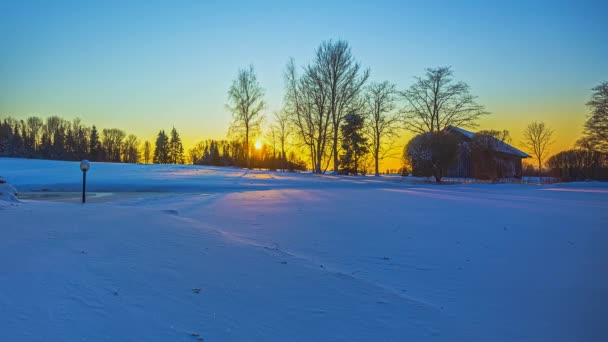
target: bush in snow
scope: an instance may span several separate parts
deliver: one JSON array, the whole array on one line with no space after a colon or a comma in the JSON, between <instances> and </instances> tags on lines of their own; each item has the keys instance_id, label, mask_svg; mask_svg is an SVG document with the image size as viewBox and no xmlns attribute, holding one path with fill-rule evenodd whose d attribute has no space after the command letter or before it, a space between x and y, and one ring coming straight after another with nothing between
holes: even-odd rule
<instances>
[{"instance_id":1,"label":"bush in snow","mask_svg":"<svg viewBox=\"0 0 608 342\"><path fill-rule=\"evenodd\" d=\"M434 176L437 183L439 183L446 172L448 167L456 160L458 151L458 141L451 133L445 132L429 132L416 135L407 145L404 151L404 157L412 167L413 174L416 176L422 176L427 177Z\"/></svg>"}]
</instances>

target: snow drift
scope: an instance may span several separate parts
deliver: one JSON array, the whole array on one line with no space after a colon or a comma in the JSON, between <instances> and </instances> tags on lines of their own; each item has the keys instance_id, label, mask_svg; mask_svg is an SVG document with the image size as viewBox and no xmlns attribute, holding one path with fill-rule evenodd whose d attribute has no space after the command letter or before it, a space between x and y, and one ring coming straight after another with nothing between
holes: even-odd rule
<instances>
[{"instance_id":1,"label":"snow drift","mask_svg":"<svg viewBox=\"0 0 608 342\"><path fill-rule=\"evenodd\" d=\"M17 202L17 192L16 190L7 180L0 176L0 202L10 203L14 203Z\"/></svg>"}]
</instances>

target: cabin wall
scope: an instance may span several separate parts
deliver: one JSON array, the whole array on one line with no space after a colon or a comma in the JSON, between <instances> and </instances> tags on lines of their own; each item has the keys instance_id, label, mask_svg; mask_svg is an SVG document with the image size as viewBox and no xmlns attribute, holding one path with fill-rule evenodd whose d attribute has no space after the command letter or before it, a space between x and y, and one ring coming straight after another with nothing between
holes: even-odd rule
<instances>
[{"instance_id":1,"label":"cabin wall","mask_svg":"<svg viewBox=\"0 0 608 342\"><path fill-rule=\"evenodd\" d=\"M522 159L520 156L499 152L473 154L471 146L471 140L468 136L458 133L453 133L459 141L458 155L456 161L449 166L445 173L445 177L464 178L472 178L492 180L500 178L522 178ZM427 165L412 165L414 175L419 174L424 167L431 167Z\"/></svg>"},{"instance_id":2,"label":"cabin wall","mask_svg":"<svg viewBox=\"0 0 608 342\"><path fill-rule=\"evenodd\" d=\"M472 178L491 180L502 178L521 178L522 174L522 158L517 156L502 153L498 153L493 156L490 153L473 156L467 142L463 142L459 150L458 159L447 169L447 177Z\"/></svg>"},{"instance_id":3,"label":"cabin wall","mask_svg":"<svg viewBox=\"0 0 608 342\"><path fill-rule=\"evenodd\" d=\"M447 173L447 177L468 178L472 177L471 153L470 144L469 142L462 140L459 145L458 156L455 162L448 168Z\"/></svg>"}]
</instances>

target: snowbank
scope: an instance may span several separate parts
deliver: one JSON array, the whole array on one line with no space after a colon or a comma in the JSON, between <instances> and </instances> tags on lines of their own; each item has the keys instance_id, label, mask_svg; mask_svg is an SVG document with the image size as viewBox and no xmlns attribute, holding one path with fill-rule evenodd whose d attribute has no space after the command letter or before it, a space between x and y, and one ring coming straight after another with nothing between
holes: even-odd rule
<instances>
[{"instance_id":1,"label":"snowbank","mask_svg":"<svg viewBox=\"0 0 608 342\"><path fill-rule=\"evenodd\" d=\"M7 180L0 176L0 206L2 202L7 203L13 203L17 202L17 197L16 199L17 192L16 190Z\"/></svg>"}]
</instances>

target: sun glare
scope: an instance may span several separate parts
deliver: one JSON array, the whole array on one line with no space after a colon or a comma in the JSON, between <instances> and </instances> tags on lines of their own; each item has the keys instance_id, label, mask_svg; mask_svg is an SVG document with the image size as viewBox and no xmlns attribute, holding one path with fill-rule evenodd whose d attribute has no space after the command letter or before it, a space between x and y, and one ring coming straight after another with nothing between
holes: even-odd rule
<instances>
[{"instance_id":1,"label":"sun glare","mask_svg":"<svg viewBox=\"0 0 608 342\"><path fill-rule=\"evenodd\" d=\"M262 142L259 140L257 140L254 145L255 149L259 150L260 149L262 148Z\"/></svg>"}]
</instances>

